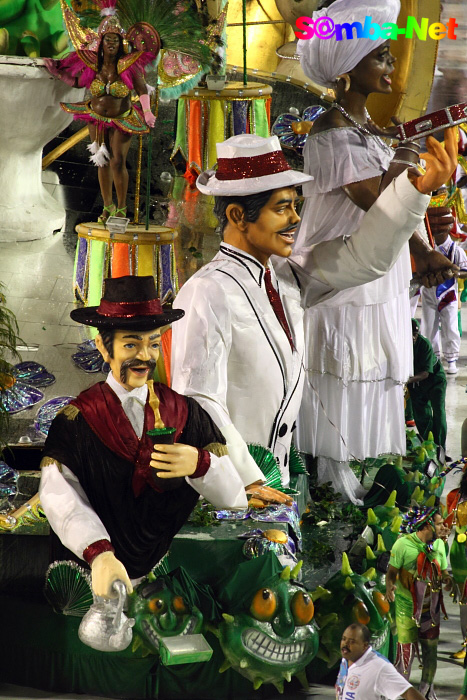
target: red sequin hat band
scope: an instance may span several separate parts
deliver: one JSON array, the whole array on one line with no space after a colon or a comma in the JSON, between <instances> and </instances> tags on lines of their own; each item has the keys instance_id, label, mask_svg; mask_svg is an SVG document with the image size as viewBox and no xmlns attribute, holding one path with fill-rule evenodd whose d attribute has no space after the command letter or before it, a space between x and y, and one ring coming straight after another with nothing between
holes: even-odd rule
<instances>
[{"instance_id":1,"label":"red sequin hat band","mask_svg":"<svg viewBox=\"0 0 467 700\"><path fill-rule=\"evenodd\" d=\"M218 158L218 167L216 173L216 179L220 181L237 180L267 176L290 170L291 169L281 151L274 151L269 153L255 156L231 158Z\"/></svg>"},{"instance_id":2,"label":"red sequin hat band","mask_svg":"<svg viewBox=\"0 0 467 700\"><path fill-rule=\"evenodd\" d=\"M161 303L159 299L155 299L147 301L137 302L113 302L102 299L99 306L95 312L101 316L119 318L131 318L137 316L151 316L164 313Z\"/></svg>"}]
</instances>

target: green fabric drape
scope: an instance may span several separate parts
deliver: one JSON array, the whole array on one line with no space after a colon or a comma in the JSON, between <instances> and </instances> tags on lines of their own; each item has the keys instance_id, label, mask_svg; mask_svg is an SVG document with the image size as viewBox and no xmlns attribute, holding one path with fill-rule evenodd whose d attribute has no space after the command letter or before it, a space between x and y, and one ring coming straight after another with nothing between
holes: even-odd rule
<instances>
[{"instance_id":1,"label":"green fabric drape","mask_svg":"<svg viewBox=\"0 0 467 700\"><path fill-rule=\"evenodd\" d=\"M205 619L213 622L222 619L220 606L214 597L213 592L209 584L202 584L193 579L183 566L178 568L161 577L173 593L182 597L188 603L189 607L197 607L202 613Z\"/></svg>"},{"instance_id":2,"label":"green fabric drape","mask_svg":"<svg viewBox=\"0 0 467 700\"><path fill-rule=\"evenodd\" d=\"M186 119L187 119L186 110L186 100L178 100L177 109L177 120L175 144L171 156L171 160L177 152L180 152L186 162L188 158L187 130Z\"/></svg>"},{"instance_id":3,"label":"green fabric drape","mask_svg":"<svg viewBox=\"0 0 467 700\"><path fill-rule=\"evenodd\" d=\"M218 585L217 596L221 602L225 611L229 613L236 613L241 611L245 606L246 602L250 600L253 593L260 588L267 587L269 583L277 581L277 577L282 571L284 567L280 563L275 553L270 552L255 558L244 562L235 567Z\"/></svg>"}]
</instances>

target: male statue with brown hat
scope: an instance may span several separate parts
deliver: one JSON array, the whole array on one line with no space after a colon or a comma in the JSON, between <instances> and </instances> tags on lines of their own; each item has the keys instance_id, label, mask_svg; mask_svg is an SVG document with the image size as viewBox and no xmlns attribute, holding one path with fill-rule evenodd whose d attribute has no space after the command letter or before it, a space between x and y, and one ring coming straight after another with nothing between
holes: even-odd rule
<instances>
[{"instance_id":1,"label":"male statue with brown hat","mask_svg":"<svg viewBox=\"0 0 467 700\"><path fill-rule=\"evenodd\" d=\"M226 439L230 456L245 484L250 484L262 476L248 452L247 443L258 443L270 449L279 461L284 485L289 481L288 459L292 436L302 396L304 339L303 310L333 296L340 290L363 284L384 275L397 259L403 246L423 219L430 198L426 195L456 166L456 134L451 130L446 136L446 149L429 136L426 175L420 177L404 172L391 182L363 218L358 229L352 236L323 242L305 250L291 250L298 221L296 187L313 178L290 169L276 137L263 138L255 135L237 135L217 145L218 169L200 174L196 185L202 193L215 196L214 212L219 220L223 236L219 253L184 284L173 306L185 311L184 318L174 326L172 351L173 387L179 392L196 399L211 416Z\"/></svg>"},{"instance_id":2,"label":"male statue with brown hat","mask_svg":"<svg viewBox=\"0 0 467 700\"><path fill-rule=\"evenodd\" d=\"M156 384L150 379L159 354L161 328L183 317L182 310L163 311L152 277L122 277L105 280L105 290L99 306L72 310L71 315L75 321L99 328L96 345L111 369L106 381L98 383L83 392L54 418L45 445L41 468L40 501L53 530L67 549L91 566L94 594L112 597L112 584L117 578L125 582L129 593L132 589L131 579L136 580L148 573L166 553L174 536L186 521L201 493L218 508L246 507L247 502L244 486L228 456L224 438L208 414L192 399L182 396L163 384ZM174 428L174 444L159 444L146 433L152 429Z\"/></svg>"}]
</instances>

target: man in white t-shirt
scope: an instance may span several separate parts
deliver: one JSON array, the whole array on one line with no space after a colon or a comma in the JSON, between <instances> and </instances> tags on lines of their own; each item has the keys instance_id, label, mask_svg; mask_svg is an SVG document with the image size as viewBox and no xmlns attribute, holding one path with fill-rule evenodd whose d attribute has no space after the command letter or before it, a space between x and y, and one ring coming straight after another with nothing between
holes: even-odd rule
<instances>
[{"instance_id":1,"label":"man in white t-shirt","mask_svg":"<svg viewBox=\"0 0 467 700\"><path fill-rule=\"evenodd\" d=\"M336 700L395 700L400 697L406 700L424 700L423 696L404 679L389 661L384 656L373 650L369 643L370 639L370 633L366 625L352 624L344 630L341 641L341 649L342 659L336 684Z\"/></svg>"}]
</instances>

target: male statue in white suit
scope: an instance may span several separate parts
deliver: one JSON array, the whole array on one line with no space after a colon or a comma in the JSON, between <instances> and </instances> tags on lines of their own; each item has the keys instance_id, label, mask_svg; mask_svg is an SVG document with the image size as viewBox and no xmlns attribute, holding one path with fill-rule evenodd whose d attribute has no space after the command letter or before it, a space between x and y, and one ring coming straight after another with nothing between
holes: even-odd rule
<instances>
[{"instance_id":1,"label":"male statue in white suit","mask_svg":"<svg viewBox=\"0 0 467 700\"><path fill-rule=\"evenodd\" d=\"M173 306L185 310L185 316L173 328L173 388L178 392L195 398L210 415L225 437L230 456L246 485L257 481L260 498L262 474L248 452L247 443L258 443L270 449L279 461L284 485L289 481L288 459L292 435L301 399L303 380L303 309L328 298L343 289L363 284L384 275L395 262L401 250L422 220L430 200L430 193L444 182L456 165L455 133L446 131L446 149L429 136L426 175L405 171L393 179L364 217L358 230L350 237L323 242L304 252L292 250L295 230L300 219L296 211L296 186L313 178L289 168L276 137L263 138L255 135L239 135L217 145L218 170L200 174L197 183L200 192L216 196L215 213L224 232L218 255L184 283ZM432 282L454 273L443 270Z\"/></svg>"}]
</instances>

